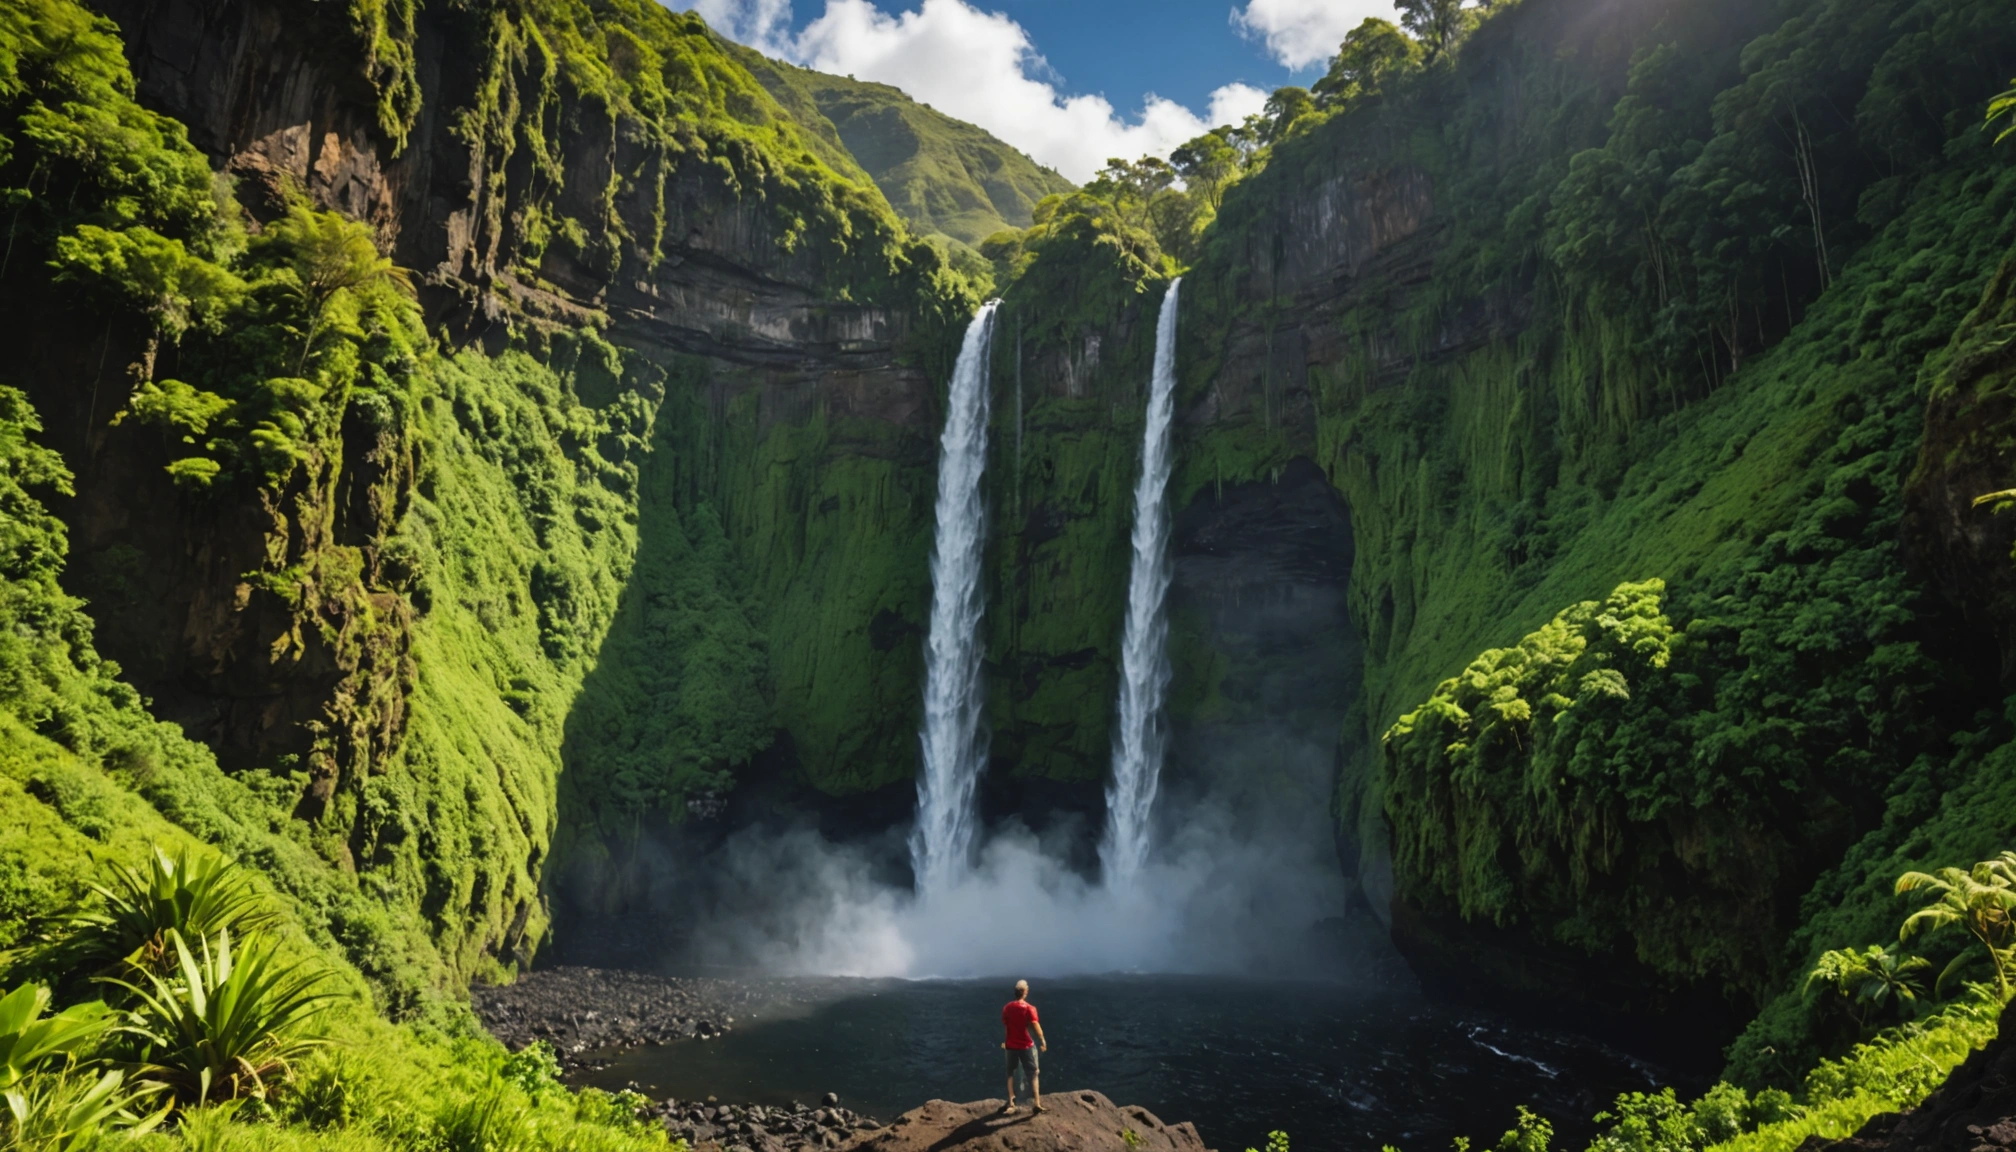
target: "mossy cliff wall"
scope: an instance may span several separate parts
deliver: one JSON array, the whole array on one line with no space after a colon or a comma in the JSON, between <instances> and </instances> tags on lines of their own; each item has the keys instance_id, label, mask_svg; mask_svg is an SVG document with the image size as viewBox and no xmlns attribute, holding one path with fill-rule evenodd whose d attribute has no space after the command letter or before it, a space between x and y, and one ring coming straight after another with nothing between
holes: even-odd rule
<instances>
[{"instance_id":1,"label":"mossy cliff wall","mask_svg":"<svg viewBox=\"0 0 2016 1152\"><path fill-rule=\"evenodd\" d=\"M1285 317L1304 351L1285 377L1307 408L1318 460L1345 498L1357 538L1350 601L1366 641L1365 738L1386 738L1374 770L1342 787L1368 849L1391 836L1397 937L1426 973L1599 1007L1738 1022L1781 995L1811 950L1854 943L1801 924L1830 905L1867 909L1854 932L1882 938L1881 877L1840 880L1836 867L1934 817L1914 796L1982 769L1950 742L1999 723L2000 693L1955 612L1973 610L1924 584L1925 555L1900 545L1906 487L1944 351L2010 247L2007 160L1990 154L1977 114L2013 47L1985 9L1964 5L1642 6L1592 19L1576 4L1531 2L1488 19L1456 58L1412 90L1349 112L1280 147L1267 171L1233 196L1192 298L1221 300L1231 348ZM1539 627L1565 607L1653 577L1665 581L1658 608L1680 637L1663 667L1584 654L1568 687L1527 689L1496 649L1532 632L1524 650L1570 659ZM2008 834L2008 817L1986 809L1913 851L1958 857ZM1199 411L1224 403L1225 375L1205 344L1190 389ZM1827 177L1805 190L1795 180L1802 154Z\"/></svg>"},{"instance_id":2,"label":"mossy cliff wall","mask_svg":"<svg viewBox=\"0 0 2016 1152\"><path fill-rule=\"evenodd\" d=\"M1900 869L1977 858L2016 832L1998 787L2006 730L1994 637L2007 637L2008 535L1970 497L2008 486L1999 393L2012 166L1979 128L1981 110L2016 65L2016 42L1985 4L1604 5L1528 0L1496 9L1455 54L1275 144L1264 170L1236 185L1184 286L1177 506L1312 462L1349 508L1349 614L1362 640L1362 690L1347 684L1337 758L1341 829L1375 898L1390 859L1394 934L1424 975L1451 988L1616 1019L1678 1018L1711 1047L1765 1008L1734 1052L1734 1071L1753 1081L1797 1067L1821 1040L1795 980L1817 950L1884 939L1895 930L1886 885ZM1116 319L1060 285L1083 254L1044 250L1031 269L1037 386L1060 391L1070 353L1093 344L1136 347L1141 306ZM1179 626L1177 703L1185 720L1225 674L1213 658L1189 659ZM1611 636L1611 621L1644 618L1662 630L1650 649ZM1115 420L1082 415L1070 436L1125 438ZM1097 535L1124 534L1126 501L1108 499Z\"/></svg>"},{"instance_id":3,"label":"mossy cliff wall","mask_svg":"<svg viewBox=\"0 0 2016 1152\"><path fill-rule=\"evenodd\" d=\"M108 80L174 121L166 153L200 189L208 222L170 234L226 269L247 243L266 253L305 201L362 219L414 281L419 309L392 300L339 333L347 359L253 360L227 324L161 343L154 313L121 300L49 292L48 251L77 224L57 209L33 220L7 282L11 322L33 353L15 367L79 478L77 499L59 504L78 545L71 581L91 596L103 643L158 705L239 772L269 773L324 858L365 875L395 913L428 925L427 956L379 957L409 988L531 954L549 917L541 887L565 807L577 858L589 869L642 821L684 818L688 796L720 793L727 769L772 746L808 750L789 771L841 792L908 756L917 649L893 641L920 612L936 387L974 297L934 248L909 238L878 193L822 165L789 119L696 19L653 6L399 6L295 13L259 3L112 5L137 80ZM297 396L290 436L254 430L253 441L300 455L281 473L177 457L225 450L193 423L168 436L149 416L107 424L150 374L174 397L227 405ZM86 171L69 195L73 215L101 222L99 183ZM38 196L68 172L26 158L19 171ZM580 769L562 796L562 757Z\"/></svg>"}]
</instances>

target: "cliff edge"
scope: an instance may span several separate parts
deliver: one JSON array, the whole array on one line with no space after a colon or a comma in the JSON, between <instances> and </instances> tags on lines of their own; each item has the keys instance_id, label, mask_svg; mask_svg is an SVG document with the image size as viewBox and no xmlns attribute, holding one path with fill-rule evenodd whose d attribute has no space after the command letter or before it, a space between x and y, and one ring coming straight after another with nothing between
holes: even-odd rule
<instances>
[{"instance_id":1,"label":"cliff edge","mask_svg":"<svg viewBox=\"0 0 2016 1152\"><path fill-rule=\"evenodd\" d=\"M888 1127L859 1134L840 1147L845 1152L1133 1152L1206 1152L1206 1146L1190 1122L1168 1125L1142 1107L1116 1105L1097 1091L1079 1090L1048 1094L1045 1113L1035 1115L1025 1106L1013 1114L1002 1114L1000 1098L960 1104L936 1099L895 1119Z\"/></svg>"}]
</instances>

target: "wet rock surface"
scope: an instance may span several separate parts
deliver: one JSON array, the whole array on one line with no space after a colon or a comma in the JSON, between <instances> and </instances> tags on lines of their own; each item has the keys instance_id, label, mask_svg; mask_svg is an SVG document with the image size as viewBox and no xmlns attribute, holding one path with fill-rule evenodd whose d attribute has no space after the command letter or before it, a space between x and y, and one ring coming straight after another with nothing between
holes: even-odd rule
<instances>
[{"instance_id":1,"label":"wet rock surface","mask_svg":"<svg viewBox=\"0 0 2016 1152\"><path fill-rule=\"evenodd\" d=\"M838 1148L884 1127L879 1121L840 1107L837 1096L829 1093L818 1105L781 1107L667 1100L651 1109L662 1120L670 1137L685 1140L694 1152L783 1152L787 1150Z\"/></svg>"},{"instance_id":2,"label":"wet rock surface","mask_svg":"<svg viewBox=\"0 0 2016 1152\"><path fill-rule=\"evenodd\" d=\"M1080 1090L1045 1094L1046 1111L1037 1115L1025 1103L1017 1112L1003 1114L1000 1098L960 1104L937 1099L902 1115L886 1127L860 1132L839 1147L851 1152L1103 1152L1210 1152L1191 1123L1167 1124L1142 1107L1117 1105L1098 1092Z\"/></svg>"},{"instance_id":3,"label":"wet rock surface","mask_svg":"<svg viewBox=\"0 0 2016 1152\"><path fill-rule=\"evenodd\" d=\"M508 987L474 987L471 997L479 1017L494 1036L515 1052L540 1039L552 1044L564 1069L572 1073L604 1067L623 1049L688 1040L708 1040L731 1030L737 1014L791 995L787 990L760 982L703 978L666 977L626 971L565 967L531 972Z\"/></svg>"}]
</instances>

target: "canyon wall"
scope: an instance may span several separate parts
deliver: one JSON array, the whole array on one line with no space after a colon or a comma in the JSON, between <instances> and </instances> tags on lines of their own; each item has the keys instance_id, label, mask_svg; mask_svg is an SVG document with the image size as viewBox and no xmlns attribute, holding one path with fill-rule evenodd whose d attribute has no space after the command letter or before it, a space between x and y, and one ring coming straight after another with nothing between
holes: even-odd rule
<instances>
[{"instance_id":1,"label":"canyon wall","mask_svg":"<svg viewBox=\"0 0 2016 1152\"><path fill-rule=\"evenodd\" d=\"M1757 1080L1765 1051L1813 1051L1820 1026L1787 992L1812 952L1894 933L1881 889L1903 867L1963 862L2000 845L2010 529L1972 498L2007 486L2001 399L2012 177L1977 125L2016 48L1986 3L1637 4L1529 0L1495 8L1464 45L1393 88L1289 133L1229 195L1185 283L1180 344L1172 782L1179 792L1231 772L1253 795L1327 796L1343 866L1431 984L1621 1023L1685 1017L1713 1044L1761 1009L1736 1065ZM302 15L250 0L113 4L141 104L177 119L251 219L250 245L306 204L362 219L413 280L417 318L393 340L360 321L344 389L308 404L282 479L179 483L191 443L123 412L148 378L210 380L230 349L216 332L160 347L134 309L80 309L38 273L0 277L26 356L16 373L77 476L70 584L90 600L102 647L156 706L297 820L315 851L426 928L428 979L458 979L535 953L556 898L583 933L641 908L655 851L769 817L811 815L839 837L899 824L911 798L940 388L976 293L942 250L909 238L879 192L817 159L822 150L695 18L642 4L575 10L356 4ZM991 819L1093 818L1100 806L1154 306L1172 267L1097 221L1051 241L1005 290L992 377L987 643L993 761L982 804Z\"/></svg>"}]
</instances>

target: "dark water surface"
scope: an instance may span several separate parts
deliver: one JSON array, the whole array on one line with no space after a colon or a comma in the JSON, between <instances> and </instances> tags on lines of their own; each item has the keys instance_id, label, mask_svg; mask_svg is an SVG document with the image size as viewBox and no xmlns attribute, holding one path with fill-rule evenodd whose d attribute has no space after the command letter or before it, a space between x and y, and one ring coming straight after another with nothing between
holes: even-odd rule
<instances>
[{"instance_id":1,"label":"dark water surface","mask_svg":"<svg viewBox=\"0 0 2016 1152\"><path fill-rule=\"evenodd\" d=\"M1270 1128L1286 1129L1296 1152L1399 1147L1408 1152L1441 1152L1460 1134L1485 1147L1510 1125L1516 1105L1530 1105L1555 1123L1558 1148L1580 1149L1594 1129L1589 1120L1621 1091L1647 1088L1662 1078L1657 1070L1587 1038L1518 1025L1488 1013L1447 1005L1394 989L1179 976L1111 976L1040 981L1032 992L1050 1042L1042 1079L1049 1090L1096 1089L1120 1103L1145 1106L1167 1122L1193 1120L1209 1146L1228 1152L1262 1146ZM837 1092L846 1106L886 1120L929 1099L973 1100L1002 1095L999 1011L1008 996L1002 981L821 980L785 985L790 1001L738 1019L727 1037L631 1051L585 1082L614 1089L633 1081L655 1097L783 1104Z\"/></svg>"}]
</instances>

